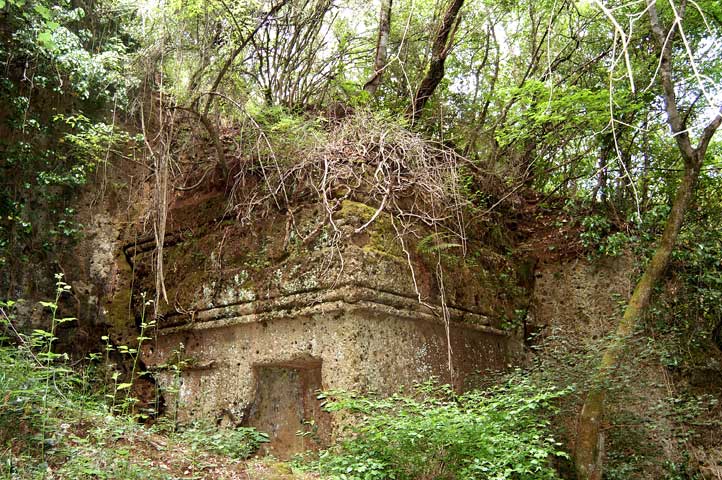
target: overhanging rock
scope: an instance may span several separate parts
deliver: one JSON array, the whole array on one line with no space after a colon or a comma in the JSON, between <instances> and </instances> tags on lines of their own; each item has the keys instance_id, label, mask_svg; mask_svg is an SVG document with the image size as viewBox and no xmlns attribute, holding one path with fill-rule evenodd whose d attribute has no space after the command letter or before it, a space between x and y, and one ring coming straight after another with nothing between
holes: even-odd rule
<instances>
[{"instance_id":1,"label":"overhanging rock","mask_svg":"<svg viewBox=\"0 0 722 480\"><path fill-rule=\"evenodd\" d=\"M432 377L461 389L471 383L476 373L503 368L520 359L521 341L499 326L512 319L520 298L508 275L497 275L482 266L485 259L422 251L417 240L426 235L422 228L402 243L392 219L382 213L368 229L356 232L376 211L361 203L345 201L330 224L316 207L297 208L294 213L275 213L246 225L222 217L222 198L196 198L172 208L165 249L165 280L170 304L160 307L156 339L144 348L143 360L165 393L165 403L182 421L204 418L223 423L255 426L271 435L270 449L279 456L324 444L332 433L332 419L322 411L316 398L317 390L349 389L389 394ZM140 241L126 247L126 253L135 273L133 288L136 310L140 309L137 291L152 291L155 282L153 243ZM442 315L439 273L442 272L447 314ZM297 431L310 432L298 437Z\"/></svg>"}]
</instances>

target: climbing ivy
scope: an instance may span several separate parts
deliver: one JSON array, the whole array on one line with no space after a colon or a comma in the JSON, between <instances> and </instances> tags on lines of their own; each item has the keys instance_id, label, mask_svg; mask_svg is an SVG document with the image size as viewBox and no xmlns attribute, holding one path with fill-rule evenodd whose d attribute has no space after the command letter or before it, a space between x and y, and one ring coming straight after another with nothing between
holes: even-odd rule
<instances>
[{"instance_id":1,"label":"climbing ivy","mask_svg":"<svg viewBox=\"0 0 722 480\"><path fill-rule=\"evenodd\" d=\"M132 11L121 2L99 2L91 12L68 0L53 2L42 0L0 0L0 63L4 66L0 79L0 154L3 158L0 175L0 266L27 263L41 256L45 260L67 240L76 238L79 226L74 224L75 211L69 201L87 181L97 166L106 160L112 146L130 138L116 126L114 115L126 106L129 87L125 78L125 65L132 43L125 32L125 24L132 16ZM11 288L12 280L3 275L1 282Z\"/></svg>"}]
</instances>

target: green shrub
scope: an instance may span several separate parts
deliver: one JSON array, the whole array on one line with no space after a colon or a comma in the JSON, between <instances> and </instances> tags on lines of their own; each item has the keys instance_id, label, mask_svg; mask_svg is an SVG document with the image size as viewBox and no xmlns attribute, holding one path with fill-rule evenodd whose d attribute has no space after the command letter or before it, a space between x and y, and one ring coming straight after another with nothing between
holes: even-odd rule
<instances>
[{"instance_id":1,"label":"green shrub","mask_svg":"<svg viewBox=\"0 0 722 480\"><path fill-rule=\"evenodd\" d=\"M624 232L613 232L613 225L606 216L595 214L582 218L581 225L585 230L579 234L583 246L591 251L590 258L596 255L615 257L621 255L624 251L632 242L633 238Z\"/></svg>"},{"instance_id":2,"label":"green shrub","mask_svg":"<svg viewBox=\"0 0 722 480\"><path fill-rule=\"evenodd\" d=\"M321 453L314 467L334 478L346 480L406 479L554 479L559 478L550 463L554 456L567 457L549 432L545 411L552 408L552 401L567 392L535 387L525 379L515 375L514 382L484 392L478 390L457 396L448 386L420 385L414 398L397 395L387 398L366 397L344 392L328 392L327 411L351 413L352 425L345 439L334 447Z\"/></svg>"}]
</instances>

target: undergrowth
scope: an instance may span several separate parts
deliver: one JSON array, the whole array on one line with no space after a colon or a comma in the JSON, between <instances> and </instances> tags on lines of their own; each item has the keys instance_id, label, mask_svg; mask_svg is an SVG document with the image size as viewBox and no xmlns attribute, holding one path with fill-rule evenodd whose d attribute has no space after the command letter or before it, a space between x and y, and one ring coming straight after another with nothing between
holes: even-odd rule
<instances>
[{"instance_id":1,"label":"undergrowth","mask_svg":"<svg viewBox=\"0 0 722 480\"><path fill-rule=\"evenodd\" d=\"M559 479L552 465L553 457L567 457L550 433L547 412L554 409L554 401L568 391L536 387L517 374L507 384L484 391L472 391L461 395L455 394L450 387L426 383L418 386L413 397L395 395L388 398L361 396L346 392L329 392L326 407L329 411L349 415L351 421L343 440L333 447L322 452L311 465L324 473L341 480L484 479Z\"/></svg>"},{"instance_id":2,"label":"undergrowth","mask_svg":"<svg viewBox=\"0 0 722 480\"><path fill-rule=\"evenodd\" d=\"M269 437L251 428L221 429L210 423L198 423L179 427L174 419L162 418L150 427L139 422L148 418L134 411L135 401L116 402L132 390L132 374L126 383L113 376L115 393L93 387L93 362L70 366L68 356L53 352L57 324L74 320L57 316L59 300L71 288L59 278L56 300L42 304L50 310L50 330L27 335L15 330L11 302L0 303L0 397L0 479L116 479L235 478L217 470L219 463L246 473L243 462ZM552 463L553 457L567 457L549 432L548 412L556 399L567 391L536 387L519 375L503 386L459 395L447 386L439 386L431 382L417 386L413 396L365 397L335 391L328 394L325 408L347 418L345 437L303 467L335 479L360 480L389 479L557 479ZM138 357L130 355L134 372ZM145 336L141 331L137 353ZM103 357L97 354L92 357L96 362Z\"/></svg>"},{"instance_id":3,"label":"undergrowth","mask_svg":"<svg viewBox=\"0 0 722 480\"><path fill-rule=\"evenodd\" d=\"M130 395L137 362L137 354L144 337L141 331L138 348L126 348L136 353L130 356L133 371L127 382L118 382L119 375L113 375L113 391L95 388L97 372L101 370L94 364L102 355L91 355L92 359L79 365L71 365L67 355L53 352L57 325L75 320L57 316L59 299L71 289L59 276L55 301L41 303L50 311L49 330L36 329L29 335L16 330L13 314L13 302L0 302L0 437L0 479L119 479L228 478L214 472L220 468L228 470L253 454L268 437L252 428L220 429L204 424L189 425L180 430L166 422L158 422L151 427L142 424L146 414L134 413L136 400Z\"/></svg>"}]
</instances>

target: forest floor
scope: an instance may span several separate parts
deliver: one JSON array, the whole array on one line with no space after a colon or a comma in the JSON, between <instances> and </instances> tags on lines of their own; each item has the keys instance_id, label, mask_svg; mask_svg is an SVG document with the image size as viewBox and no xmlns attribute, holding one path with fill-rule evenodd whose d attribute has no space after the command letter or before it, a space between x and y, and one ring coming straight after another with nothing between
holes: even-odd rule
<instances>
[{"instance_id":1,"label":"forest floor","mask_svg":"<svg viewBox=\"0 0 722 480\"><path fill-rule=\"evenodd\" d=\"M267 437L251 428L219 429L214 425L196 424L179 429L172 419L163 417L154 423L143 424L138 414L129 414L122 384L106 395L93 390L90 378L65 367L43 365L25 350L0 346L0 407L0 480L33 479L71 480L88 479L113 480L308 480L320 478L315 474L302 472L291 462L280 461L270 456L252 456Z\"/></svg>"},{"instance_id":2,"label":"forest floor","mask_svg":"<svg viewBox=\"0 0 722 480\"><path fill-rule=\"evenodd\" d=\"M315 474L300 472L289 463L270 457L254 457L244 460L209 451L212 445L202 445L174 434L164 434L121 417L96 418L82 422L61 424L59 429L45 443L54 447L46 449L45 462L39 462L37 456L23 456L23 445L18 443L0 453L4 465L0 469L0 478L45 478L63 480L89 478L121 480L138 479L161 480L308 480L320 478Z\"/></svg>"},{"instance_id":3,"label":"forest floor","mask_svg":"<svg viewBox=\"0 0 722 480\"><path fill-rule=\"evenodd\" d=\"M106 475L99 478L135 478L133 475L136 470L138 478L204 480L308 480L319 477L311 474L299 472L286 462L280 461L272 457L255 457L245 460L207 451L208 445L199 445L192 441L170 434L157 433L151 428L138 425L129 427L120 439L95 440L92 434L80 432L69 439L69 446L79 453L93 459L96 468ZM128 460L118 462L118 456ZM72 478L59 475L57 478ZM81 469L81 473L90 473Z\"/></svg>"}]
</instances>

